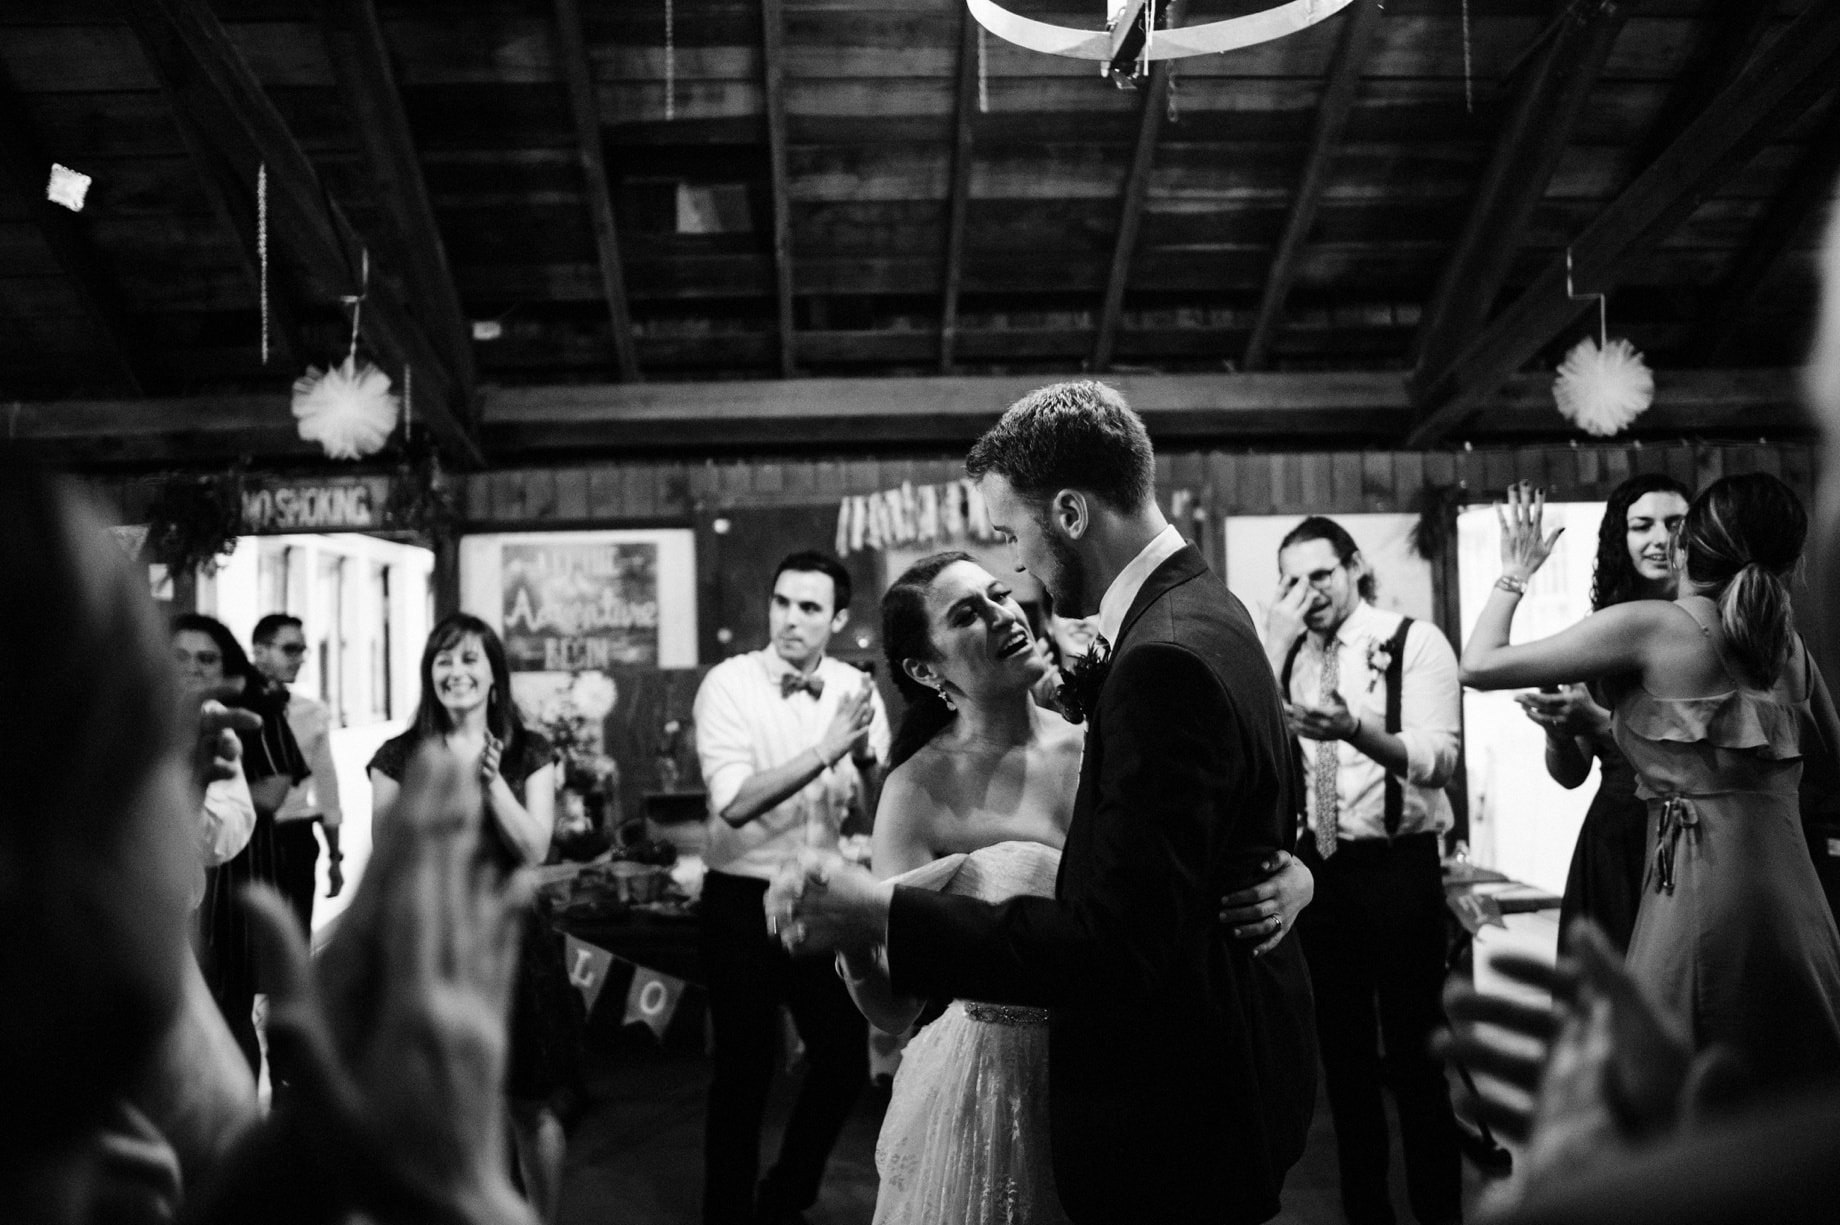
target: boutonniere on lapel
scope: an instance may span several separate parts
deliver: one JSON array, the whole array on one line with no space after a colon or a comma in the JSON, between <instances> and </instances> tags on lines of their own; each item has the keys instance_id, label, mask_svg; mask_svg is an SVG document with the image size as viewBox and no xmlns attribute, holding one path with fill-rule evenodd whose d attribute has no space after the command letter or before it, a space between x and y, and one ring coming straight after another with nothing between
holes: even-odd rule
<instances>
[{"instance_id":1,"label":"boutonniere on lapel","mask_svg":"<svg viewBox=\"0 0 1840 1225\"><path fill-rule=\"evenodd\" d=\"M1366 661L1369 674L1367 688L1368 693L1372 693L1385 673L1392 666L1392 654L1385 642L1379 639L1369 639L1366 648Z\"/></svg>"},{"instance_id":2,"label":"boutonniere on lapel","mask_svg":"<svg viewBox=\"0 0 1840 1225\"><path fill-rule=\"evenodd\" d=\"M1064 717L1074 724L1082 723L1097 706L1099 694L1111 665L1111 650L1103 638L1095 638L1088 650L1062 670L1062 682L1057 691L1055 701Z\"/></svg>"}]
</instances>

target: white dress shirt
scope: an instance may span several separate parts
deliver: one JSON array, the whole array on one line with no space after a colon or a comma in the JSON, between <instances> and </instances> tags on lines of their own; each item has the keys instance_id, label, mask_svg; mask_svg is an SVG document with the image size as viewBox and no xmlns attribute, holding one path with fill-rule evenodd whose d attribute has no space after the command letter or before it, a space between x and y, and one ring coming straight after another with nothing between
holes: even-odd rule
<instances>
[{"instance_id":1,"label":"white dress shirt","mask_svg":"<svg viewBox=\"0 0 1840 1225\"><path fill-rule=\"evenodd\" d=\"M833 849L852 800L862 796L862 778L848 755L779 805L737 828L720 817L751 776L784 764L816 747L844 697L870 681L857 667L826 656L814 672L824 683L821 698L802 690L782 697L780 678L794 670L770 647L730 658L712 668L700 685L694 705L696 747L708 796L707 867L727 873L771 880L786 859L807 846ZM871 688L873 718L867 741L877 761L886 761L890 744L889 723L879 695Z\"/></svg>"},{"instance_id":2,"label":"white dress shirt","mask_svg":"<svg viewBox=\"0 0 1840 1225\"><path fill-rule=\"evenodd\" d=\"M1404 644L1400 729L1396 734L1404 744L1407 760L1400 834L1449 830L1453 812L1443 789L1454 773L1460 740L1461 690L1455 653L1435 626L1415 619ZM1361 601L1338 630L1338 690L1364 727L1384 730L1387 695L1383 649L1397 631L1403 615ZM1338 839L1384 838L1384 767L1346 740L1338 743ZM1318 705L1323 651L1308 634L1293 663L1288 699ZM1312 829L1316 821L1316 795L1306 787ZM1304 740L1305 755L1313 761L1318 741Z\"/></svg>"},{"instance_id":3,"label":"white dress shirt","mask_svg":"<svg viewBox=\"0 0 1840 1225\"><path fill-rule=\"evenodd\" d=\"M330 713L325 704L307 696L290 691L287 707L288 723L311 773L307 778L290 789L275 817L277 823L319 817L326 828L337 828L343 821L336 770L329 743Z\"/></svg>"},{"instance_id":4,"label":"white dress shirt","mask_svg":"<svg viewBox=\"0 0 1840 1225\"><path fill-rule=\"evenodd\" d=\"M1146 581L1163 563L1186 546L1186 542L1174 525L1166 525L1113 580L1101 600L1098 616L1099 632L1111 646L1116 646L1122 623Z\"/></svg>"}]
</instances>

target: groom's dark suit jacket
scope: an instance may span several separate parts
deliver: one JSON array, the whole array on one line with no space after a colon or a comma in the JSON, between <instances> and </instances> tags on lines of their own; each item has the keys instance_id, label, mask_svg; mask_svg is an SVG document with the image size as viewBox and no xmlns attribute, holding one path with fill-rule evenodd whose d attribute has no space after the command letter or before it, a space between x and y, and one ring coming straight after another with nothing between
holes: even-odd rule
<instances>
[{"instance_id":1,"label":"groom's dark suit jacket","mask_svg":"<svg viewBox=\"0 0 1840 1225\"><path fill-rule=\"evenodd\" d=\"M1274 677L1246 611L1189 546L1152 573L1125 617L1088 731L1079 787L1054 899L1021 898L997 905L910 888L897 888L889 917L888 958L900 992L1050 1007L1052 1160L1063 1206L1080 1225L1139 1222L1261 1222L1277 1214L1283 1177L1302 1151L1315 1097L1316 1060L1309 979L1294 936L1258 959L1217 922L1220 896L1259 877L1257 865L1275 849L1292 845L1299 784Z\"/></svg>"}]
</instances>

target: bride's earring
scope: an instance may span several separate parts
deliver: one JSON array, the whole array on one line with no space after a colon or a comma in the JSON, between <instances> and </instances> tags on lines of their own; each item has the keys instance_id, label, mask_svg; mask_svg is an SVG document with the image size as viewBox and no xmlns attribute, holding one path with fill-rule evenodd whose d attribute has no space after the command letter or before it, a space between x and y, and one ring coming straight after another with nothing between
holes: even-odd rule
<instances>
[{"instance_id":1,"label":"bride's earring","mask_svg":"<svg viewBox=\"0 0 1840 1225\"><path fill-rule=\"evenodd\" d=\"M935 688L935 692L948 710L956 712L956 707L951 698L944 690L942 686Z\"/></svg>"}]
</instances>

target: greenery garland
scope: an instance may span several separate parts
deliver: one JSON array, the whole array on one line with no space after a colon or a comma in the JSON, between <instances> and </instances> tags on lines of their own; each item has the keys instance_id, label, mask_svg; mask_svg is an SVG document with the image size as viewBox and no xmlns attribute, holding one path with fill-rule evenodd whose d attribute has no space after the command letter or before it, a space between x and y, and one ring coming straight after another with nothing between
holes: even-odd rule
<instances>
[{"instance_id":1,"label":"greenery garland","mask_svg":"<svg viewBox=\"0 0 1840 1225\"><path fill-rule=\"evenodd\" d=\"M242 529L244 467L240 462L222 474L171 473L158 479L148 510L149 529L145 546L154 558L176 576L198 571L214 574L220 559L233 551Z\"/></svg>"},{"instance_id":2,"label":"greenery garland","mask_svg":"<svg viewBox=\"0 0 1840 1225\"><path fill-rule=\"evenodd\" d=\"M457 529L460 516L457 496L441 465L438 450L431 436L425 430L403 443L401 458L391 481L384 519L390 526L415 532L436 542L452 537Z\"/></svg>"}]
</instances>

